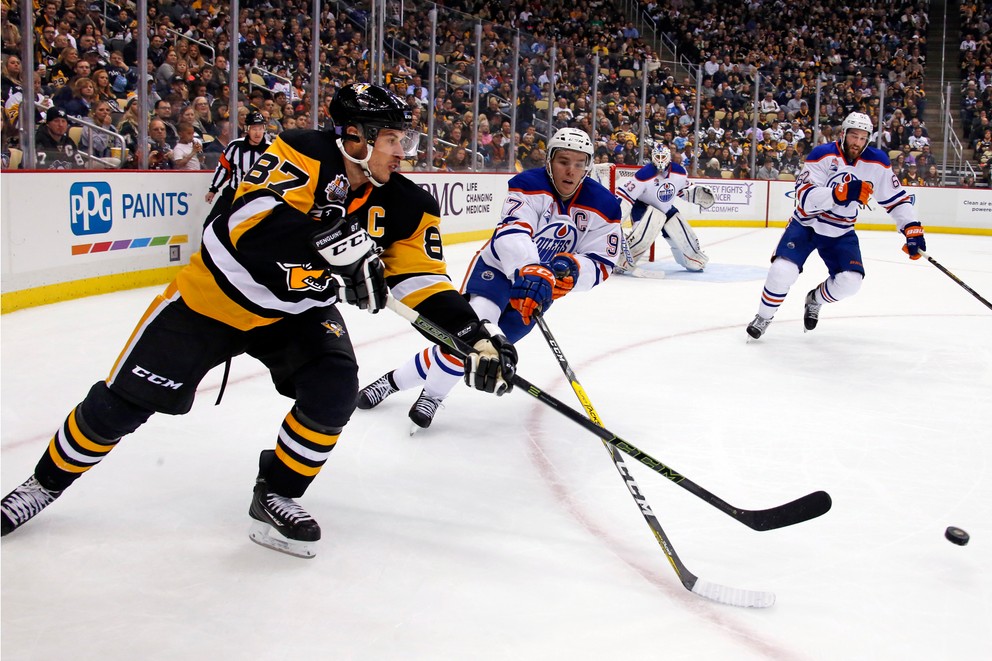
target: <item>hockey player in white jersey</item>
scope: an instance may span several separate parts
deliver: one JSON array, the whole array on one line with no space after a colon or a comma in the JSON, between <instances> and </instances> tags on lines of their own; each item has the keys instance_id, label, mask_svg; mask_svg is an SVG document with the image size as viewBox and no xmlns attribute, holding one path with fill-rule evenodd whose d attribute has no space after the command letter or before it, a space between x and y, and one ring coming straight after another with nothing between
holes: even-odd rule
<instances>
[{"instance_id":1,"label":"hockey player in white jersey","mask_svg":"<svg viewBox=\"0 0 992 661\"><path fill-rule=\"evenodd\" d=\"M527 170L510 179L500 221L493 234L470 263L462 290L481 319L497 322L502 334L514 342L533 330L532 315L536 309L546 312L553 301L571 292L587 291L607 280L621 252L620 207L612 192L588 176L593 158L593 145L588 135L579 129L560 128L549 141L546 166ZM464 373L461 359L430 346L397 369L387 373L360 391L357 404L359 409L371 409L399 390L422 387L422 392L409 412L412 433L429 426L439 406Z\"/></svg>"},{"instance_id":2,"label":"hockey player in white jersey","mask_svg":"<svg viewBox=\"0 0 992 661\"><path fill-rule=\"evenodd\" d=\"M629 180L614 191L620 203L624 221L630 220L632 226L625 233L626 248L622 254L615 272L637 275L637 262L650 250L660 232L670 246L675 261L689 271L702 271L709 259L701 250L698 238L689 224L681 215L675 204L676 197L680 197L705 209L713 206L715 199L711 189L701 185L690 185L687 172L681 165L672 163L669 147L659 142L652 146L651 162L643 167Z\"/></svg>"},{"instance_id":3,"label":"hockey player in white jersey","mask_svg":"<svg viewBox=\"0 0 992 661\"><path fill-rule=\"evenodd\" d=\"M795 183L796 208L773 254L757 314L746 330L749 336L756 339L762 336L799 275L809 255L816 250L828 269L829 277L810 291L805 298L804 325L806 332L817 326L821 306L855 295L859 291L865 274L858 238L854 230L859 210L873 196L894 220L897 228L905 237L904 251L913 259L919 259L926 246L923 227L916 219L914 207L915 198L903 188L893 171L887 153L867 144L873 128L870 117L854 111L841 122L840 140L819 146L811 151Z\"/></svg>"}]
</instances>

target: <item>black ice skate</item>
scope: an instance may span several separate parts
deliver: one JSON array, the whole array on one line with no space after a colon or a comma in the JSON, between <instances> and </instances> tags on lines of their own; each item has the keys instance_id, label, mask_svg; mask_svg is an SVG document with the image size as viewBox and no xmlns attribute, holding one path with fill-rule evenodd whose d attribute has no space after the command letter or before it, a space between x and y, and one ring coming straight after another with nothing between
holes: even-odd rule
<instances>
[{"instance_id":1,"label":"black ice skate","mask_svg":"<svg viewBox=\"0 0 992 661\"><path fill-rule=\"evenodd\" d=\"M357 408L364 410L373 408L383 401L386 397L399 391L392 382L392 372L389 372L361 390L358 395L357 402Z\"/></svg>"},{"instance_id":2,"label":"black ice skate","mask_svg":"<svg viewBox=\"0 0 992 661\"><path fill-rule=\"evenodd\" d=\"M2 536L5 536L35 516L56 499L63 492L49 490L39 483L36 478L32 476L0 501L0 527L2 527Z\"/></svg>"},{"instance_id":3,"label":"black ice skate","mask_svg":"<svg viewBox=\"0 0 992 661\"><path fill-rule=\"evenodd\" d=\"M257 478L249 513L254 520L249 535L251 540L263 546L298 557L311 558L316 555L313 542L320 540L321 532L318 523L292 498L281 496L270 491L269 485L261 475ZM261 463L266 463L266 454L273 451L263 451Z\"/></svg>"},{"instance_id":4,"label":"black ice skate","mask_svg":"<svg viewBox=\"0 0 992 661\"><path fill-rule=\"evenodd\" d=\"M804 316L803 318L805 331L810 331L816 328L818 321L818 317L822 304L816 303L814 298L816 287L807 294L805 301Z\"/></svg>"},{"instance_id":5,"label":"black ice skate","mask_svg":"<svg viewBox=\"0 0 992 661\"><path fill-rule=\"evenodd\" d=\"M423 390L409 412L409 416L413 424L410 429L410 434L413 435L421 429L425 429L429 427L439 407L441 406L442 398L436 398L428 395Z\"/></svg>"},{"instance_id":6,"label":"black ice skate","mask_svg":"<svg viewBox=\"0 0 992 661\"><path fill-rule=\"evenodd\" d=\"M772 320L757 315L747 327L747 333L751 338L756 339L760 338L766 331Z\"/></svg>"}]
</instances>

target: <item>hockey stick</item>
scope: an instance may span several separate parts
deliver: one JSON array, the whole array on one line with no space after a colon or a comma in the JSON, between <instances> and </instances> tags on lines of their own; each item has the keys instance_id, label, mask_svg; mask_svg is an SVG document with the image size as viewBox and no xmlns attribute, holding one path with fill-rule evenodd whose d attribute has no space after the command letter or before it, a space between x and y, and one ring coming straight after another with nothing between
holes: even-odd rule
<instances>
[{"instance_id":1,"label":"hockey stick","mask_svg":"<svg viewBox=\"0 0 992 661\"><path fill-rule=\"evenodd\" d=\"M606 428L596 424L577 411L542 390L516 373L511 380L512 384L586 429L614 447L687 490L694 495L752 529L762 531L793 525L825 514L831 507L831 497L824 491L817 491L785 504L763 510L750 510L734 507L710 492L621 438ZM394 298L388 297L387 306L423 332L449 348L457 355L463 357L472 351L468 345Z\"/></svg>"},{"instance_id":2,"label":"hockey stick","mask_svg":"<svg viewBox=\"0 0 992 661\"><path fill-rule=\"evenodd\" d=\"M719 585L699 578L686 568L676 552L671 542L624 462L623 456L617 448L603 440L603 444L610 454L614 464L627 486L642 515L685 588L697 595L726 605L761 608L769 607L775 603L775 593L746 590ZM539 310L534 315L548 345L551 349L573 390L592 422L603 427L601 420L554 337L542 314Z\"/></svg>"},{"instance_id":3,"label":"hockey stick","mask_svg":"<svg viewBox=\"0 0 992 661\"><path fill-rule=\"evenodd\" d=\"M980 301L987 307L992 309L992 303L991 303L980 295L955 275L925 252L920 249L919 254L926 258L929 262L971 294Z\"/></svg>"}]
</instances>

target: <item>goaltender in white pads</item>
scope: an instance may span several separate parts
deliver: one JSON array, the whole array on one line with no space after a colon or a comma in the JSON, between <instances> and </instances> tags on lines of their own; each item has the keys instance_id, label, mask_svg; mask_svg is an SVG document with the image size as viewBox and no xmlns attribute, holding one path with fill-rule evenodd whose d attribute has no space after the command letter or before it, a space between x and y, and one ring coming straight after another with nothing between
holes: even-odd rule
<instances>
[{"instance_id":1,"label":"goaltender in white pads","mask_svg":"<svg viewBox=\"0 0 992 661\"><path fill-rule=\"evenodd\" d=\"M624 221L630 220L631 226L625 233L626 250L619 260L615 273L637 275L637 262L648 252L660 232L670 246L675 261L688 271L702 271L709 259L701 250L698 239L688 222L684 220L675 205L675 199L680 196L704 209L711 207L716 201L710 188L700 185L689 185L688 172L680 165L672 162L670 149L661 143L655 143L652 148L651 162L636 172L633 178L617 188L615 193L620 204Z\"/></svg>"}]
</instances>

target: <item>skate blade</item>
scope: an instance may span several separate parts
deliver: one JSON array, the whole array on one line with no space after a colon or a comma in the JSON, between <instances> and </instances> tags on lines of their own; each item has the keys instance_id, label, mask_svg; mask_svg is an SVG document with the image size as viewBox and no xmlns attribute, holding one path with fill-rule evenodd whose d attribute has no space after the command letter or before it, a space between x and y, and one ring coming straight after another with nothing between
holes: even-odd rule
<instances>
[{"instance_id":1,"label":"skate blade","mask_svg":"<svg viewBox=\"0 0 992 661\"><path fill-rule=\"evenodd\" d=\"M308 559L315 557L316 553L315 543L288 539L267 524L255 521L248 534L250 539L261 546L297 557Z\"/></svg>"},{"instance_id":2,"label":"skate blade","mask_svg":"<svg viewBox=\"0 0 992 661\"><path fill-rule=\"evenodd\" d=\"M411 421L409 431L409 435L412 436L424 430L426 428L421 427L415 423Z\"/></svg>"}]
</instances>

